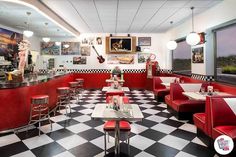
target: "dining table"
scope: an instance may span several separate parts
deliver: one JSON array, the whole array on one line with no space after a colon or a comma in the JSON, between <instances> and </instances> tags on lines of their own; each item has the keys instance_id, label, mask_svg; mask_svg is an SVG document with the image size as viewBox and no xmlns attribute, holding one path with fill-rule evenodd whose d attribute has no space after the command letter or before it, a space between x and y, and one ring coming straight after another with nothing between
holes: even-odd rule
<instances>
[{"instance_id":1,"label":"dining table","mask_svg":"<svg viewBox=\"0 0 236 157\"><path fill-rule=\"evenodd\" d=\"M102 90L104 92L114 92L121 91L128 92L131 90L127 87L121 87L115 88L111 86L105 86L107 87L103 87Z\"/></svg>"},{"instance_id":2,"label":"dining table","mask_svg":"<svg viewBox=\"0 0 236 157\"><path fill-rule=\"evenodd\" d=\"M200 100L204 101L206 100L206 96L227 96L231 95L231 94L223 92L214 92L210 94L207 92L183 92L183 95L187 96L189 99Z\"/></svg>"}]
</instances>

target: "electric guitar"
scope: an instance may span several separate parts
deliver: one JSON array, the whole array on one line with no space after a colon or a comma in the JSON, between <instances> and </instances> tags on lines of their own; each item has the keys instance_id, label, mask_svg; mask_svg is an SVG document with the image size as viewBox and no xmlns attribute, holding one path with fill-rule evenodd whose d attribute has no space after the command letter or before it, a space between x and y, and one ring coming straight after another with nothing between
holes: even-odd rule
<instances>
[{"instance_id":1,"label":"electric guitar","mask_svg":"<svg viewBox=\"0 0 236 157\"><path fill-rule=\"evenodd\" d=\"M105 60L102 55L99 55L97 51L93 45L92 46L92 47L96 53L98 57L97 58L99 61L99 63L103 63Z\"/></svg>"}]
</instances>

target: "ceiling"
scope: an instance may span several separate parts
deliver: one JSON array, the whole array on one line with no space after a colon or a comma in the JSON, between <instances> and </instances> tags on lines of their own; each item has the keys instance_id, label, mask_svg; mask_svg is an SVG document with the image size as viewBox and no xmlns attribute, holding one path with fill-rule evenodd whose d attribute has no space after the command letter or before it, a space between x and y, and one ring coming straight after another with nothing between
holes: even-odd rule
<instances>
[{"instance_id":1,"label":"ceiling","mask_svg":"<svg viewBox=\"0 0 236 157\"><path fill-rule=\"evenodd\" d=\"M190 7L193 6L195 7L194 13L197 14L206 10L223 0L34 0L36 1L29 0L33 6L37 2L39 2L46 8L50 10L68 24L73 29L82 33L154 33L165 32L170 28L181 23L191 17L191 12ZM41 37L45 36L62 37L71 37L72 35L41 14L37 11L27 6L15 3L3 1L0 1L0 20L2 25L8 26L16 29L22 31L27 28L26 22L28 18L27 17L26 12L31 12L31 15L29 19L29 27L36 35ZM173 26L170 25L170 21L174 21ZM46 21L48 23L48 27L44 26ZM26 1L28 0L21 0Z\"/></svg>"},{"instance_id":2,"label":"ceiling","mask_svg":"<svg viewBox=\"0 0 236 157\"><path fill-rule=\"evenodd\" d=\"M170 21L174 21L174 25L177 25L187 19L191 17L191 12L190 7L193 6L195 7L194 13L196 14L204 11L208 9L223 0L39 0L61 17L72 26L76 29L83 33L87 32L92 33L96 33L100 32L107 33L154 33L162 32L167 30L171 27L170 25Z\"/></svg>"}]
</instances>

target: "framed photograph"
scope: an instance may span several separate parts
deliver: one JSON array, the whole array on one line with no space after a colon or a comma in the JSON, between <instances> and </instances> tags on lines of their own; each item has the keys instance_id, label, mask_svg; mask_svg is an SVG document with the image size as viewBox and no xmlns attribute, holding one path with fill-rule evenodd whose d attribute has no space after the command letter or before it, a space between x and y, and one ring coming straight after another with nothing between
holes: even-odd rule
<instances>
[{"instance_id":1,"label":"framed photograph","mask_svg":"<svg viewBox=\"0 0 236 157\"><path fill-rule=\"evenodd\" d=\"M87 43L88 45L88 39L87 38L83 38L81 42L81 43L86 45Z\"/></svg>"},{"instance_id":2,"label":"framed photograph","mask_svg":"<svg viewBox=\"0 0 236 157\"><path fill-rule=\"evenodd\" d=\"M110 64L134 64L134 55L108 55L107 59L107 63Z\"/></svg>"},{"instance_id":3,"label":"framed photograph","mask_svg":"<svg viewBox=\"0 0 236 157\"><path fill-rule=\"evenodd\" d=\"M194 47L196 48L192 48L192 63L204 63L204 48L202 47Z\"/></svg>"},{"instance_id":4,"label":"framed photograph","mask_svg":"<svg viewBox=\"0 0 236 157\"><path fill-rule=\"evenodd\" d=\"M41 48L41 55L60 55L60 49L61 49L60 45L56 45L55 42L41 42L40 46Z\"/></svg>"},{"instance_id":5,"label":"framed photograph","mask_svg":"<svg viewBox=\"0 0 236 157\"><path fill-rule=\"evenodd\" d=\"M76 56L78 57L73 57L73 64L86 64L87 60L87 58L83 56Z\"/></svg>"},{"instance_id":6,"label":"framed photograph","mask_svg":"<svg viewBox=\"0 0 236 157\"><path fill-rule=\"evenodd\" d=\"M61 47L61 55L80 55L80 43L78 42L62 42Z\"/></svg>"},{"instance_id":7,"label":"framed photograph","mask_svg":"<svg viewBox=\"0 0 236 157\"><path fill-rule=\"evenodd\" d=\"M150 53L138 53L138 63L146 63L147 59L150 57Z\"/></svg>"},{"instance_id":8,"label":"framed photograph","mask_svg":"<svg viewBox=\"0 0 236 157\"><path fill-rule=\"evenodd\" d=\"M102 37L96 37L96 44L98 45L102 45Z\"/></svg>"},{"instance_id":9,"label":"framed photograph","mask_svg":"<svg viewBox=\"0 0 236 157\"><path fill-rule=\"evenodd\" d=\"M90 56L91 50L91 46L81 46L80 49L80 54L83 56Z\"/></svg>"},{"instance_id":10,"label":"framed photograph","mask_svg":"<svg viewBox=\"0 0 236 157\"><path fill-rule=\"evenodd\" d=\"M138 37L138 46L151 46L151 37Z\"/></svg>"}]
</instances>

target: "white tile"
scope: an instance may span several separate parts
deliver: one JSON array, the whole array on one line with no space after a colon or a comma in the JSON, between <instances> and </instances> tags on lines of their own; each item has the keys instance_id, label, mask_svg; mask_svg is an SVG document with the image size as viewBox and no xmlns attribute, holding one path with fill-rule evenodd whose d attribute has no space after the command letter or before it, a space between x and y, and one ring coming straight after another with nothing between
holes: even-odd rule
<instances>
[{"instance_id":1,"label":"white tile","mask_svg":"<svg viewBox=\"0 0 236 157\"><path fill-rule=\"evenodd\" d=\"M147 127L137 124L133 123L131 125L131 132L136 133L134 134L138 134L148 129Z\"/></svg>"},{"instance_id":2,"label":"white tile","mask_svg":"<svg viewBox=\"0 0 236 157\"><path fill-rule=\"evenodd\" d=\"M131 145L141 150L144 150L150 146L155 143L155 141L139 135L136 135L130 138L130 145Z\"/></svg>"},{"instance_id":3,"label":"white tile","mask_svg":"<svg viewBox=\"0 0 236 157\"><path fill-rule=\"evenodd\" d=\"M79 105L74 103L69 105L71 106L72 110L74 107L78 107Z\"/></svg>"},{"instance_id":4,"label":"white tile","mask_svg":"<svg viewBox=\"0 0 236 157\"><path fill-rule=\"evenodd\" d=\"M175 148L176 149L181 150L189 143L191 142L186 140L185 140L181 138L176 137L171 135L168 135L164 137L158 141L158 142L168 146L171 147Z\"/></svg>"},{"instance_id":5,"label":"white tile","mask_svg":"<svg viewBox=\"0 0 236 157\"><path fill-rule=\"evenodd\" d=\"M106 152L102 152L98 154L93 157L104 157L105 153Z\"/></svg>"},{"instance_id":6,"label":"white tile","mask_svg":"<svg viewBox=\"0 0 236 157\"><path fill-rule=\"evenodd\" d=\"M70 109L68 108L66 109L62 109L59 111L58 109L58 113L59 112L62 114L66 114L66 110L68 115L70 113ZM75 110L71 109L71 113L75 112Z\"/></svg>"},{"instance_id":7,"label":"white tile","mask_svg":"<svg viewBox=\"0 0 236 157\"><path fill-rule=\"evenodd\" d=\"M174 131L175 129L176 131L176 128L168 125L162 124L158 124L150 128L153 129L154 129L154 130L162 132L168 134Z\"/></svg>"},{"instance_id":8,"label":"white tile","mask_svg":"<svg viewBox=\"0 0 236 157\"><path fill-rule=\"evenodd\" d=\"M21 140L14 134L10 134L12 135L8 135L0 137L0 147L5 146L10 144L15 143Z\"/></svg>"},{"instance_id":9,"label":"white tile","mask_svg":"<svg viewBox=\"0 0 236 157\"><path fill-rule=\"evenodd\" d=\"M72 132L77 134L77 133L85 131L91 128L91 127L82 123L74 125L73 125L66 128L67 129L71 131L72 131Z\"/></svg>"},{"instance_id":10,"label":"white tile","mask_svg":"<svg viewBox=\"0 0 236 157\"><path fill-rule=\"evenodd\" d=\"M137 102L143 103L147 103L151 101L147 100L137 100Z\"/></svg>"},{"instance_id":11,"label":"white tile","mask_svg":"<svg viewBox=\"0 0 236 157\"><path fill-rule=\"evenodd\" d=\"M146 119L156 122L160 122L158 123L165 121L167 118L159 116L153 115L150 116L146 118Z\"/></svg>"},{"instance_id":12,"label":"white tile","mask_svg":"<svg viewBox=\"0 0 236 157\"><path fill-rule=\"evenodd\" d=\"M61 153L54 156L52 157L75 157L73 154L67 151L65 151Z\"/></svg>"},{"instance_id":13,"label":"white tile","mask_svg":"<svg viewBox=\"0 0 236 157\"><path fill-rule=\"evenodd\" d=\"M90 114L94 111L91 109L83 109L85 110L81 110L78 112L85 114Z\"/></svg>"},{"instance_id":14,"label":"white tile","mask_svg":"<svg viewBox=\"0 0 236 157\"><path fill-rule=\"evenodd\" d=\"M98 147L102 149L104 149L104 136L100 136L102 137L99 137L89 142L92 143ZM115 145L115 141L114 137L110 136L109 137L109 143L107 139L107 149L108 149L114 146Z\"/></svg>"},{"instance_id":15,"label":"white tile","mask_svg":"<svg viewBox=\"0 0 236 157\"><path fill-rule=\"evenodd\" d=\"M85 102L92 103L96 103L100 101L96 100L92 100L94 99L90 100L86 100Z\"/></svg>"},{"instance_id":16,"label":"white tile","mask_svg":"<svg viewBox=\"0 0 236 157\"><path fill-rule=\"evenodd\" d=\"M95 129L103 133L104 133L104 129L102 128L104 128L104 124L101 125L94 128Z\"/></svg>"},{"instance_id":17,"label":"white tile","mask_svg":"<svg viewBox=\"0 0 236 157\"><path fill-rule=\"evenodd\" d=\"M87 105L82 105L82 106L87 108L91 108L95 107L95 104L85 104Z\"/></svg>"},{"instance_id":18,"label":"white tile","mask_svg":"<svg viewBox=\"0 0 236 157\"><path fill-rule=\"evenodd\" d=\"M198 137L196 137L191 141L194 143L207 147Z\"/></svg>"},{"instance_id":19,"label":"white tile","mask_svg":"<svg viewBox=\"0 0 236 157\"><path fill-rule=\"evenodd\" d=\"M181 122L185 123L189 120L179 120L174 116L173 116L168 119L170 119Z\"/></svg>"},{"instance_id":20,"label":"white tile","mask_svg":"<svg viewBox=\"0 0 236 157\"><path fill-rule=\"evenodd\" d=\"M17 132L22 132L36 128L34 125L30 125L30 126L17 130Z\"/></svg>"},{"instance_id":21,"label":"white tile","mask_svg":"<svg viewBox=\"0 0 236 157\"><path fill-rule=\"evenodd\" d=\"M157 106L165 108L167 108L167 104L161 104L157 105Z\"/></svg>"},{"instance_id":22,"label":"white tile","mask_svg":"<svg viewBox=\"0 0 236 157\"><path fill-rule=\"evenodd\" d=\"M34 138L29 138L25 140L23 140L23 143L30 149L32 149L40 146L45 145L54 141L49 137L47 135L43 134L44 135L33 137Z\"/></svg>"},{"instance_id":23,"label":"white tile","mask_svg":"<svg viewBox=\"0 0 236 157\"><path fill-rule=\"evenodd\" d=\"M143 151L141 152L134 157L156 157L152 155Z\"/></svg>"},{"instance_id":24,"label":"white tile","mask_svg":"<svg viewBox=\"0 0 236 157\"><path fill-rule=\"evenodd\" d=\"M196 133L197 133L197 130L195 125L186 123L179 127L179 129L180 129L191 132Z\"/></svg>"},{"instance_id":25,"label":"white tile","mask_svg":"<svg viewBox=\"0 0 236 157\"><path fill-rule=\"evenodd\" d=\"M180 151L175 157L197 157L195 156L185 152Z\"/></svg>"},{"instance_id":26,"label":"white tile","mask_svg":"<svg viewBox=\"0 0 236 157\"><path fill-rule=\"evenodd\" d=\"M55 122L58 122L63 121L68 119L70 118L64 115L57 115L59 116L51 117L50 119Z\"/></svg>"},{"instance_id":27,"label":"white tile","mask_svg":"<svg viewBox=\"0 0 236 157\"><path fill-rule=\"evenodd\" d=\"M51 125L50 124L42 126L39 128L43 133L47 133L62 129L63 127L60 125L56 123L52 123L52 131L51 129Z\"/></svg>"},{"instance_id":28,"label":"white tile","mask_svg":"<svg viewBox=\"0 0 236 157\"><path fill-rule=\"evenodd\" d=\"M161 112L169 113L170 112L166 109Z\"/></svg>"},{"instance_id":29,"label":"white tile","mask_svg":"<svg viewBox=\"0 0 236 157\"><path fill-rule=\"evenodd\" d=\"M160 112L160 111L152 109L145 109L147 110L143 110L142 112L150 114L155 114Z\"/></svg>"},{"instance_id":30,"label":"white tile","mask_svg":"<svg viewBox=\"0 0 236 157\"><path fill-rule=\"evenodd\" d=\"M66 149L68 150L79 145L83 144L87 142L88 141L83 138L77 135L73 135L59 140L56 142L58 143Z\"/></svg>"},{"instance_id":31,"label":"white tile","mask_svg":"<svg viewBox=\"0 0 236 157\"><path fill-rule=\"evenodd\" d=\"M83 116L79 116L72 119L74 119L79 122L85 122L91 120L91 116L85 115L81 115Z\"/></svg>"},{"instance_id":32,"label":"white tile","mask_svg":"<svg viewBox=\"0 0 236 157\"><path fill-rule=\"evenodd\" d=\"M37 157L29 150L24 152L11 156L12 157Z\"/></svg>"},{"instance_id":33,"label":"white tile","mask_svg":"<svg viewBox=\"0 0 236 157\"><path fill-rule=\"evenodd\" d=\"M149 108L154 107L154 105L148 104L143 104L138 106L141 106L139 107Z\"/></svg>"}]
</instances>

